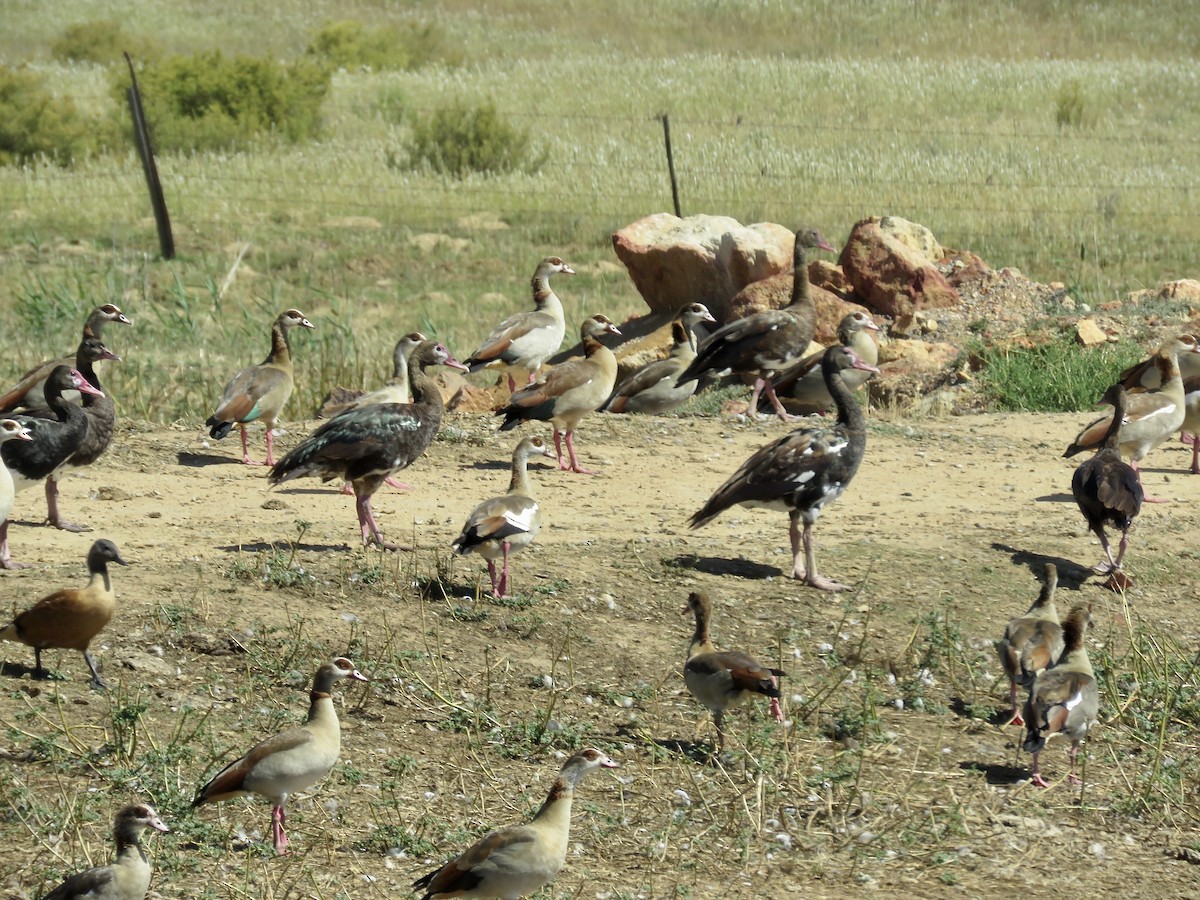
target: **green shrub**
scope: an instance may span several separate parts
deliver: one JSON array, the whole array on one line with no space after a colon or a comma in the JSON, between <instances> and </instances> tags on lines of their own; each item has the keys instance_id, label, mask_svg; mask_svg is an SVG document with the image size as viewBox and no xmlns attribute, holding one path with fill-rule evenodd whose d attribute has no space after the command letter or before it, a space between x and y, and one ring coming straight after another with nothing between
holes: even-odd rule
<instances>
[{"instance_id":1,"label":"green shrub","mask_svg":"<svg viewBox=\"0 0 1200 900\"><path fill-rule=\"evenodd\" d=\"M54 59L66 62L84 62L108 65L123 62L123 53L127 52L136 60L143 61L161 56L161 44L148 37L131 35L117 22L110 20L91 20L69 26L63 32L51 45L51 54Z\"/></svg>"},{"instance_id":2,"label":"green shrub","mask_svg":"<svg viewBox=\"0 0 1200 900\"><path fill-rule=\"evenodd\" d=\"M67 166L91 148L88 124L69 97L53 97L37 75L0 65L0 165L23 164L45 159Z\"/></svg>"},{"instance_id":3,"label":"green shrub","mask_svg":"<svg viewBox=\"0 0 1200 900\"><path fill-rule=\"evenodd\" d=\"M411 24L406 26L388 25L370 29L356 19L327 23L313 37L307 52L334 67L349 69L368 68L374 70L412 70L437 61L457 64L457 55L450 50L441 32L436 26Z\"/></svg>"},{"instance_id":4,"label":"green shrub","mask_svg":"<svg viewBox=\"0 0 1200 900\"><path fill-rule=\"evenodd\" d=\"M998 410L1024 412L1061 412L1091 410L1108 387L1114 383L1122 370L1143 358L1145 354L1135 343L1124 341L1090 349L1081 348L1070 336L1062 335L1035 347L1006 349L991 348L981 352L983 363L981 380L986 394Z\"/></svg>"},{"instance_id":5,"label":"green shrub","mask_svg":"<svg viewBox=\"0 0 1200 900\"><path fill-rule=\"evenodd\" d=\"M536 156L532 155L529 132L512 126L503 119L491 101L472 107L459 101L434 111L432 115L414 124L409 163L415 167L427 167L439 173L461 178L470 173L499 174L521 171L530 174L536 173L547 160L546 149Z\"/></svg>"},{"instance_id":6,"label":"green shrub","mask_svg":"<svg viewBox=\"0 0 1200 900\"><path fill-rule=\"evenodd\" d=\"M291 65L255 57L228 58L216 51L197 55L171 57L147 65L138 78L148 125L158 152L205 150L243 149L265 135L273 135L294 142L315 137L320 127L320 106L329 89L330 69L312 61L299 61ZM128 78L117 76L113 85L123 99Z\"/></svg>"},{"instance_id":7,"label":"green shrub","mask_svg":"<svg viewBox=\"0 0 1200 900\"><path fill-rule=\"evenodd\" d=\"M1056 100L1056 123L1060 129L1073 128L1078 129L1085 125L1086 103L1081 82L1075 78L1061 85Z\"/></svg>"}]
</instances>

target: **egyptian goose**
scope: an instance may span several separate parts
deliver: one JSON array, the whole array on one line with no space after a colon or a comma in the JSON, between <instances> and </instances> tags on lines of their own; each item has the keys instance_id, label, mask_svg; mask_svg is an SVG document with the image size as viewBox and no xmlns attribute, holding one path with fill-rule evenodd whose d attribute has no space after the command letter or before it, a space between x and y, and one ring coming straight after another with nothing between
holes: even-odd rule
<instances>
[{"instance_id":1,"label":"egyptian goose","mask_svg":"<svg viewBox=\"0 0 1200 900\"><path fill-rule=\"evenodd\" d=\"M802 413L825 412L834 407L833 400L825 386L820 364L824 353L823 349L807 356L781 375L775 382L776 393L792 397ZM878 364L878 347L871 332L879 332L879 328L868 314L862 311L855 311L844 316L837 328L837 344L851 348L859 359L873 366ZM857 391L870 378L870 373L860 370L848 370L842 374L844 382L851 391Z\"/></svg>"},{"instance_id":2,"label":"egyptian goose","mask_svg":"<svg viewBox=\"0 0 1200 900\"><path fill-rule=\"evenodd\" d=\"M764 311L733 321L713 332L699 348L696 358L678 379L680 383L697 378L709 371L720 373L726 371L755 376L754 390L748 408L752 411L757 408L759 395L764 391L780 419L792 421L777 396L773 382L778 375L805 354L816 328L816 312L807 273L806 251L810 249L834 250L820 232L813 228L800 228L795 235L793 285L790 304L782 309Z\"/></svg>"},{"instance_id":3,"label":"egyptian goose","mask_svg":"<svg viewBox=\"0 0 1200 900\"><path fill-rule=\"evenodd\" d=\"M1200 428L1200 345L1193 334L1181 334L1168 343L1175 351L1183 385L1185 400L1185 417L1180 429L1180 441L1194 450L1190 469L1192 474L1200 474L1200 443L1195 439ZM1134 393L1158 389L1162 383L1160 371L1153 356L1121 372L1120 381L1127 390Z\"/></svg>"},{"instance_id":4,"label":"egyptian goose","mask_svg":"<svg viewBox=\"0 0 1200 900\"><path fill-rule=\"evenodd\" d=\"M308 788L325 778L339 758L341 745L340 727L331 693L333 683L347 678L368 683L368 678L358 671L349 659L337 658L320 666L314 678L307 718L304 724L286 730L255 745L247 753L224 768L197 792L191 806L196 807L251 793L257 794L273 803L272 820L274 848L277 854L286 854L285 807L289 795Z\"/></svg>"},{"instance_id":5,"label":"egyptian goose","mask_svg":"<svg viewBox=\"0 0 1200 900\"><path fill-rule=\"evenodd\" d=\"M299 477L314 475L325 481L336 479L351 482L356 498L356 506L363 545L373 541L385 549L404 549L400 545L385 543L371 510L371 498L388 477L409 465L422 456L438 432L445 407L438 386L426 372L426 368L439 365L466 370L441 343L425 340L414 350L409 360L409 379L414 399L413 403L379 403L347 410L328 420L272 467L268 479L274 485Z\"/></svg>"},{"instance_id":6,"label":"egyptian goose","mask_svg":"<svg viewBox=\"0 0 1200 900\"><path fill-rule=\"evenodd\" d=\"M709 324L716 325L716 320L704 303L692 302L681 307L675 318L682 323L687 331L690 344L693 352L697 352L699 345L709 336L705 325Z\"/></svg>"},{"instance_id":7,"label":"egyptian goose","mask_svg":"<svg viewBox=\"0 0 1200 900\"><path fill-rule=\"evenodd\" d=\"M15 489L12 476L0 454L0 521L7 522L15 497ZM0 444L11 440L32 441L31 431L19 421L12 419L1 419L0 424Z\"/></svg>"},{"instance_id":8,"label":"egyptian goose","mask_svg":"<svg viewBox=\"0 0 1200 900\"><path fill-rule=\"evenodd\" d=\"M393 353L393 371L390 381L383 387L370 392L337 387L332 389L317 413L317 418L329 418L351 407L362 406L378 402L390 402L407 403L412 401L408 375L408 360L413 349L428 338L420 332L411 332L401 337L395 345Z\"/></svg>"},{"instance_id":9,"label":"egyptian goose","mask_svg":"<svg viewBox=\"0 0 1200 900\"><path fill-rule=\"evenodd\" d=\"M1097 720L1099 700L1097 682L1084 645L1084 637L1091 618L1087 604L1076 604L1062 624L1064 649L1054 664L1037 675L1033 682L1025 708L1026 733L1023 748L1032 754L1032 782L1039 787L1049 787L1039 772L1039 755L1049 738L1062 733L1071 739L1069 783L1079 783L1076 774L1076 757L1089 729Z\"/></svg>"},{"instance_id":10,"label":"egyptian goose","mask_svg":"<svg viewBox=\"0 0 1200 900\"><path fill-rule=\"evenodd\" d=\"M1184 421L1181 427L1181 442L1191 447L1193 452L1190 470L1191 474L1200 474L1200 376L1194 376L1185 379L1183 383L1185 398L1185 414Z\"/></svg>"},{"instance_id":11,"label":"egyptian goose","mask_svg":"<svg viewBox=\"0 0 1200 900\"><path fill-rule=\"evenodd\" d=\"M672 323L673 346L667 358L650 362L633 373L618 385L605 407L608 412L623 413L662 414L671 411L685 402L697 391L698 381L692 380L677 385L678 376L690 365L696 354L695 327L704 321L715 322L705 306L695 302L682 310L679 319Z\"/></svg>"},{"instance_id":12,"label":"egyptian goose","mask_svg":"<svg viewBox=\"0 0 1200 900\"><path fill-rule=\"evenodd\" d=\"M1118 383L1110 387L1101 401L1114 407L1107 431L1097 453L1078 467L1072 476L1072 493L1092 532L1097 535L1108 560L1092 568L1098 574L1106 574L1120 570L1128 542L1128 532L1135 517L1139 514L1144 498L1143 487L1134 468L1122 461L1118 447L1128 396L1122 384ZM1105 531L1106 523L1122 531L1117 556L1113 557Z\"/></svg>"},{"instance_id":13,"label":"egyptian goose","mask_svg":"<svg viewBox=\"0 0 1200 900\"><path fill-rule=\"evenodd\" d=\"M550 421L554 427L553 435L559 468L582 474L596 474L591 470L580 467L576 457L572 434L582 418L600 408L611 394L616 381L617 361L613 352L598 340L605 333L620 335L620 331L605 315L597 314L585 319L581 326L581 334L585 356L581 359L572 359L554 368L545 378L514 393L508 405L496 413L506 417L499 430L510 430L522 422L532 420ZM562 441L564 433L570 465L563 460Z\"/></svg>"},{"instance_id":14,"label":"egyptian goose","mask_svg":"<svg viewBox=\"0 0 1200 900\"><path fill-rule=\"evenodd\" d=\"M32 442L8 442L0 446L0 456L10 473L17 493L54 474L83 445L89 426L89 418L84 409L69 402L63 396L65 391L74 390L84 395L100 395L100 391L92 386L78 370L64 366L57 366L46 381L45 403L57 418L49 420L25 416L14 417L31 433ZM0 568L14 569L26 566L12 560L8 545L8 518L0 524Z\"/></svg>"},{"instance_id":15,"label":"egyptian goose","mask_svg":"<svg viewBox=\"0 0 1200 900\"><path fill-rule=\"evenodd\" d=\"M35 653L34 678L46 678L50 675L42 666L41 654L44 649L70 649L80 651L92 675L91 688L102 690L108 688L100 676L88 648L92 640L108 625L116 610L115 593L108 568L110 562L126 565L112 541L102 539L93 543L87 556L89 582L82 588L62 589L44 597L27 610L17 615L11 623L0 630L0 639L23 643L33 648Z\"/></svg>"},{"instance_id":16,"label":"egyptian goose","mask_svg":"<svg viewBox=\"0 0 1200 900\"><path fill-rule=\"evenodd\" d=\"M59 365L77 366L78 350L76 356L42 362L24 375L17 384L0 396L0 414L22 408L43 406L45 383L52 371ZM104 304L92 311L82 328L82 341L90 338L101 339L104 326L110 322L131 325L131 321L115 304ZM76 399L69 395L68 399Z\"/></svg>"},{"instance_id":17,"label":"egyptian goose","mask_svg":"<svg viewBox=\"0 0 1200 900\"><path fill-rule=\"evenodd\" d=\"M152 874L151 864L141 841L141 833L148 828L165 833L171 831L153 807L139 803L129 805L121 809L114 818L113 832L116 849L116 858L110 865L92 868L71 876L58 887L44 896L43 900L137 900L144 900L148 891Z\"/></svg>"},{"instance_id":18,"label":"egyptian goose","mask_svg":"<svg viewBox=\"0 0 1200 900\"><path fill-rule=\"evenodd\" d=\"M865 447L866 433L863 412L844 383L842 372L851 368L878 371L859 360L852 351L836 345L826 350L822 364L825 381L838 410L837 422L831 426L819 424L799 428L758 450L716 491L690 521L691 528L699 528L735 504L789 511L793 568L790 576L820 590L835 591L848 590L848 586L817 575L811 532L824 507L840 497L859 467Z\"/></svg>"},{"instance_id":19,"label":"egyptian goose","mask_svg":"<svg viewBox=\"0 0 1200 900\"><path fill-rule=\"evenodd\" d=\"M465 362L469 370L475 372L492 365L502 364L529 370L528 383L534 383L543 364L558 350L565 334L565 317L561 302L548 283L552 274L575 274L573 269L559 257L546 257L538 264L532 279L534 310L517 314L502 321L485 339L479 347ZM508 378L510 393L515 391L516 383L510 371Z\"/></svg>"},{"instance_id":20,"label":"egyptian goose","mask_svg":"<svg viewBox=\"0 0 1200 900\"><path fill-rule=\"evenodd\" d=\"M693 613L695 621L695 629L689 647L683 673L685 684L692 695L711 712L718 735L718 754L724 751L725 735L723 722L726 709L744 700L748 694L755 693L769 697L771 713L777 722L785 721L779 701L778 677L786 675L782 670L766 668L748 654L734 651L718 651L710 639L709 628L712 606L710 598L703 592L692 592L680 614Z\"/></svg>"},{"instance_id":21,"label":"egyptian goose","mask_svg":"<svg viewBox=\"0 0 1200 900\"><path fill-rule=\"evenodd\" d=\"M279 414L292 393L294 385L289 336L290 329L297 326L312 329L316 327L299 311L293 308L284 311L273 322L271 330L272 349L262 364L241 369L227 385L218 408L206 421L212 438L219 440L228 435L235 423L240 427L244 464L261 465L248 455L246 424L261 419L266 427L266 466L274 466L273 435Z\"/></svg>"},{"instance_id":22,"label":"egyptian goose","mask_svg":"<svg viewBox=\"0 0 1200 900\"><path fill-rule=\"evenodd\" d=\"M422 900L438 900L442 898L498 898L502 900L515 900L533 893L555 879L564 864L568 847L571 807L575 788L585 776L599 768L615 768L619 765L600 750L589 748L576 753L566 760L544 803L530 823L503 827L484 836L457 857L414 882L413 887L425 891Z\"/></svg>"},{"instance_id":23,"label":"egyptian goose","mask_svg":"<svg viewBox=\"0 0 1200 900\"><path fill-rule=\"evenodd\" d=\"M1140 481L1140 463L1150 451L1166 440L1182 426L1185 414L1185 396L1177 358L1179 341L1175 340L1165 345L1155 354L1154 361L1162 384L1158 389L1135 393L1127 393L1124 417L1119 427L1118 442L1120 453L1129 457L1131 466ZM1080 452L1099 447L1106 439L1113 416L1112 411L1086 425L1064 452L1062 458L1068 458ZM1145 502L1166 502L1160 498L1144 495Z\"/></svg>"},{"instance_id":24,"label":"egyptian goose","mask_svg":"<svg viewBox=\"0 0 1200 900\"><path fill-rule=\"evenodd\" d=\"M505 495L486 500L473 510L461 532L451 545L452 549L461 555L475 550L486 559L494 597L502 598L508 595L509 575L509 555L530 545L540 529L541 509L533 494L528 472L528 460L532 455L554 456L541 436L530 436L522 440L515 449L512 460L512 473L509 488ZM498 577L494 561L502 558L502 569Z\"/></svg>"},{"instance_id":25,"label":"egyptian goose","mask_svg":"<svg viewBox=\"0 0 1200 900\"><path fill-rule=\"evenodd\" d=\"M1018 711L1017 697L1018 685L1028 687L1039 671L1046 668L1061 655L1063 648L1063 634L1054 600L1057 583L1057 567L1048 562L1045 566L1045 580L1038 597L1023 615L1009 621L1002 639L995 644L1000 661L1010 682L1010 722L1019 726L1025 724Z\"/></svg>"}]
</instances>

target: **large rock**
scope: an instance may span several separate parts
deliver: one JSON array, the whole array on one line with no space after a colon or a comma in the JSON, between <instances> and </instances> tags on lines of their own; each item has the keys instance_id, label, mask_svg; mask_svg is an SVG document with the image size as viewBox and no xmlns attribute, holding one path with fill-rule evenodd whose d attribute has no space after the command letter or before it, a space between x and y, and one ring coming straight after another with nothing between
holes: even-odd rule
<instances>
[{"instance_id":1,"label":"large rock","mask_svg":"<svg viewBox=\"0 0 1200 900\"><path fill-rule=\"evenodd\" d=\"M704 303L720 323L728 321L730 300L747 285L791 269L795 233L781 225L767 222L744 226L731 217L700 215L681 219L670 214L660 213L640 219L614 233L612 238L615 251L651 311L669 315L690 301Z\"/></svg>"},{"instance_id":2,"label":"large rock","mask_svg":"<svg viewBox=\"0 0 1200 900\"><path fill-rule=\"evenodd\" d=\"M750 284L738 293L730 303L729 312L730 320L746 316L769 309L778 309L790 304L793 285L793 275L789 272ZM809 288L817 311L814 340L827 345L835 342L837 326L845 315L858 310L869 312L866 308L856 303L846 301L832 291L813 285ZM810 276L816 263L810 263L809 270Z\"/></svg>"},{"instance_id":3,"label":"large rock","mask_svg":"<svg viewBox=\"0 0 1200 900\"><path fill-rule=\"evenodd\" d=\"M858 298L874 311L897 318L912 315L916 310L956 306L960 300L958 294L934 264L942 251L935 241L926 249L917 249L913 244L922 244L918 232L898 230L898 223L911 224L892 216L886 229L881 218L873 217L856 223L838 261ZM927 255L936 252L938 257Z\"/></svg>"}]
</instances>

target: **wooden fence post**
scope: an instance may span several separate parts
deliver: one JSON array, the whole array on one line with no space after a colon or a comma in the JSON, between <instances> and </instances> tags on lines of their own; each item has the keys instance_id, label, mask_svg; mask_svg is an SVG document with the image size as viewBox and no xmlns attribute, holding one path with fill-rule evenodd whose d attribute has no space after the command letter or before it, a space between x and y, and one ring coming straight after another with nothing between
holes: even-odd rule
<instances>
[{"instance_id":1,"label":"wooden fence post","mask_svg":"<svg viewBox=\"0 0 1200 900\"><path fill-rule=\"evenodd\" d=\"M175 251L172 230L147 128L133 64L129 53L124 53L131 77L131 85L127 90L127 98L133 121L135 140L146 178L158 233L162 258L167 260L174 259Z\"/></svg>"}]
</instances>

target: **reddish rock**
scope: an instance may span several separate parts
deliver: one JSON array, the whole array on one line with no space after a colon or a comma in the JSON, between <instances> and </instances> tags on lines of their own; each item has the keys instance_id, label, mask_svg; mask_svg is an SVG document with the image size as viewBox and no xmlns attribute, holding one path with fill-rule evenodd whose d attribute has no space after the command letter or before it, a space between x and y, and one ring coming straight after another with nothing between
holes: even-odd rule
<instances>
[{"instance_id":1,"label":"reddish rock","mask_svg":"<svg viewBox=\"0 0 1200 900\"><path fill-rule=\"evenodd\" d=\"M959 295L927 256L882 229L878 218L870 218L856 224L838 260L858 298L874 311L897 318L921 309L949 307L959 304Z\"/></svg>"},{"instance_id":2,"label":"reddish rock","mask_svg":"<svg viewBox=\"0 0 1200 900\"><path fill-rule=\"evenodd\" d=\"M688 302L703 302L720 322L729 321L728 303L746 285L791 269L795 233L781 225L766 223L743 226L733 218L701 215L681 219L670 214L660 213L643 218L614 233L612 239L616 255L625 266L635 286L652 311L669 315Z\"/></svg>"},{"instance_id":3,"label":"reddish rock","mask_svg":"<svg viewBox=\"0 0 1200 900\"><path fill-rule=\"evenodd\" d=\"M787 306L791 301L793 278L791 272L771 277L749 285L735 296L729 306L729 321L769 309L777 309ZM869 311L859 304L843 300L839 295L814 284L811 288L811 293L817 313L814 340L828 345L835 340L837 326L845 315L856 310Z\"/></svg>"},{"instance_id":4,"label":"reddish rock","mask_svg":"<svg viewBox=\"0 0 1200 900\"><path fill-rule=\"evenodd\" d=\"M967 377L968 360L961 358L960 348L948 343L932 343L919 340L892 339L880 345L878 366L881 371L867 382L872 404L905 408L914 405L923 397L949 385L957 383Z\"/></svg>"},{"instance_id":5,"label":"reddish rock","mask_svg":"<svg viewBox=\"0 0 1200 900\"><path fill-rule=\"evenodd\" d=\"M946 251L946 255L939 260L940 267L946 274L946 278L950 285L956 289L960 288L964 283L979 281L992 272L991 267L980 257L971 251L957 250ZM1051 285L1050 288L1057 290L1062 288Z\"/></svg>"},{"instance_id":6,"label":"reddish rock","mask_svg":"<svg viewBox=\"0 0 1200 900\"><path fill-rule=\"evenodd\" d=\"M809 272L810 284L844 297L852 292L853 288L842 269L835 263L825 260L815 260L809 263Z\"/></svg>"}]
</instances>

